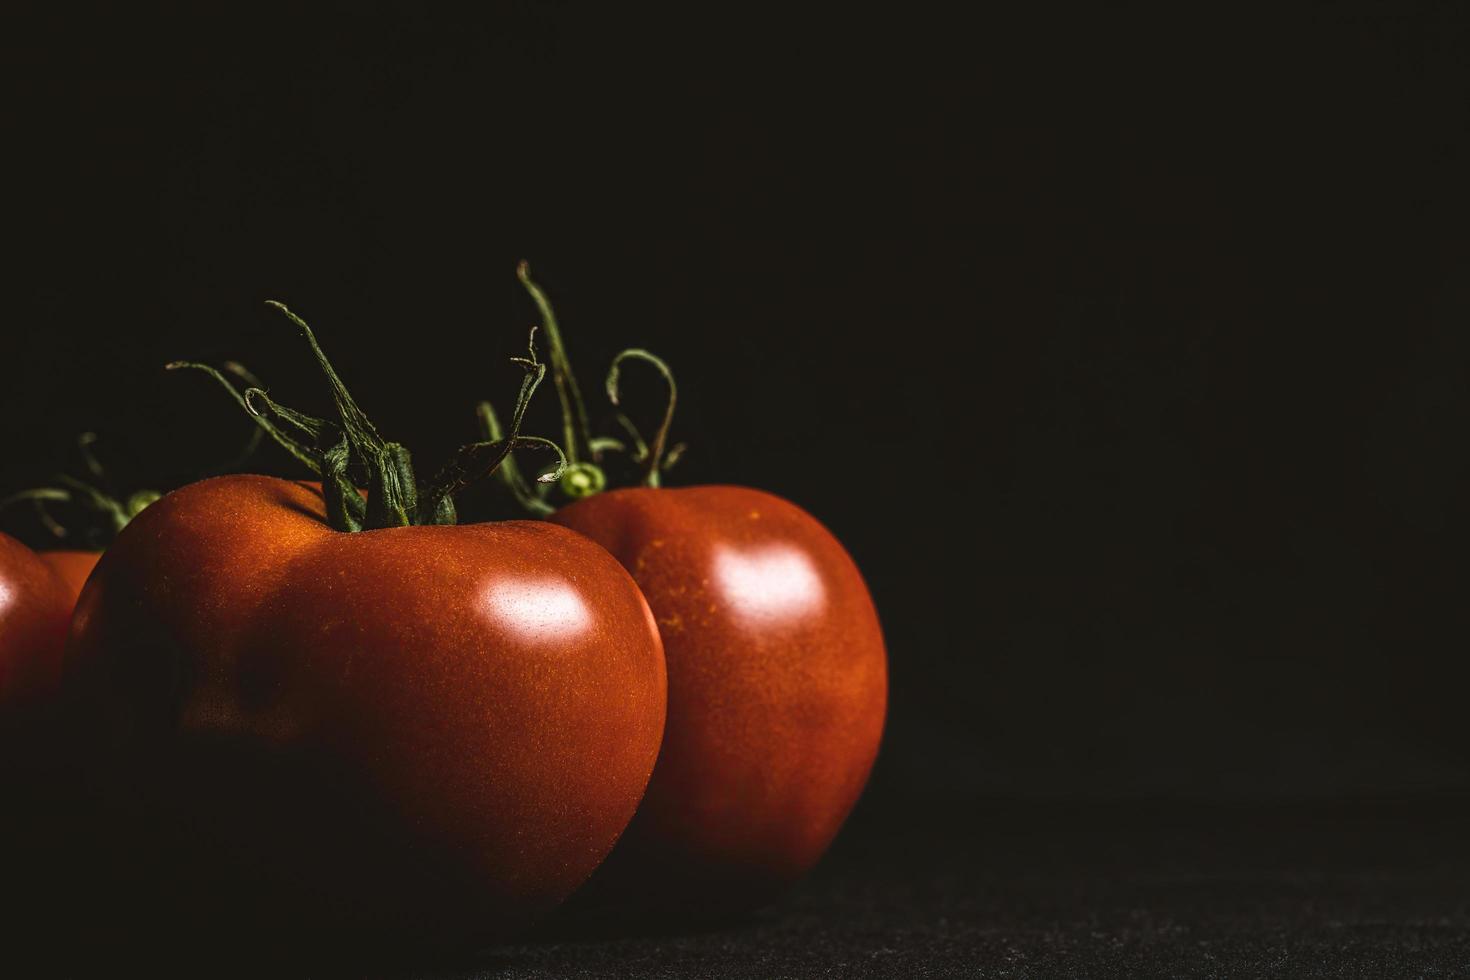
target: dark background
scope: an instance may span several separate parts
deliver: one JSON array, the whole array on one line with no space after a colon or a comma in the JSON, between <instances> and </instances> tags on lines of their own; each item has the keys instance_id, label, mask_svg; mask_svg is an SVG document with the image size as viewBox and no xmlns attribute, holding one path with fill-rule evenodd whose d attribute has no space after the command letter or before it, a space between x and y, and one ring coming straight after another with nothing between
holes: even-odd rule
<instances>
[{"instance_id":1,"label":"dark background","mask_svg":"<svg viewBox=\"0 0 1470 980\"><path fill-rule=\"evenodd\" d=\"M299 338L261 302L281 298L311 322L362 406L428 468L472 435L475 399L509 401L532 308L514 282L514 261L528 257L555 300L586 389L622 346L651 347L674 364L683 394L675 434L692 445L676 480L748 483L787 496L819 516L849 547L871 583L890 645L889 732L865 807L895 815L996 798L1284 800L1458 793L1470 777L1464 594L1466 367L1470 18L1463 6L1358 3L1273 12L986 15L970 23L899 9L827 17L745 7L652 14L617 5L503 3L432 17L413 5L351 3L303 11L257 5L237 14L117 5L111 12L7 9L4 58L3 489L19 489L70 465L73 435L92 428L121 488L178 485L232 454L248 423L204 378L162 373L170 359L243 360L287 403L325 411L325 391ZM660 384L632 368L635 412L656 416ZM4 529L39 544L45 537L24 508L3 515ZM554 399L544 392L532 428L555 436ZM271 448L255 467L296 476L289 460Z\"/></svg>"}]
</instances>

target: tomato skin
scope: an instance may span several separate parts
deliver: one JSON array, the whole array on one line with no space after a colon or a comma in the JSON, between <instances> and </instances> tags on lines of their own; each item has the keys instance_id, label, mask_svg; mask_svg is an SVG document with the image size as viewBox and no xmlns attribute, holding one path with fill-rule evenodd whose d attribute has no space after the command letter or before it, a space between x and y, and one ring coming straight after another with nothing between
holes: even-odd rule
<instances>
[{"instance_id":1,"label":"tomato skin","mask_svg":"<svg viewBox=\"0 0 1470 980\"><path fill-rule=\"evenodd\" d=\"M91 573L101 556L101 551L57 550L49 550L37 553L40 559L54 570L63 580L71 591L74 600L78 597Z\"/></svg>"},{"instance_id":2,"label":"tomato skin","mask_svg":"<svg viewBox=\"0 0 1470 980\"><path fill-rule=\"evenodd\" d=\"M23 702L33 702L54 693L61 676L63 651L75 595L57 573L32 550L8 535L0 534L0 706L11 707Z\"/></svg>"},{"instance_id":3,"label":"tomato skin","mask_svg":"<svg viewBox=\"0 0 1470 980\"><path fill-rule=\"evenodd\" d=\"M664 719L666 683L657 629L631 578L602 550L576 534L535 521L338 533L326 526L321 497L299 483L238 475L192 484L151 505L126 528L99 563L78 604L68 655L69 676L95 725L86 743L100 794L125 846L116 874L125 895L138 880L160 882L145 914L157 924L155 904L193 929L290 944L466 943L508 936L559 904L598 865L632 816L657 757Z\"/></svg>"},{"instance_id":4,"label":"tomato skin","mask_svg":"<svg viewBox=\"0 0 1470 980\"><path fill-rule=\"evenodd\" d=\"M69 809L57 791L58 732L65 730L53 727L63 688L64 648L76 593L39 555L15 539L0 533L0 800L0 863L12 894L25 895L30 906L39 905L51 849L50 836ZM10 915L8 925L19 926L16 916ZM27 931L24 925L14 931L19 934Z\"/></svg>"},{"instance_id":5,"label":"tomato skin","mask_svg":"<svg viewBox=\"0 0 1470 980\"><path fill-rule=\"evenodd\" d=\"M829 846L866 783L880 741L886 703L886 654L874 605L853 561L835 538L803 509L767 493L733 486L697 486L688 489L615 489L565 507L549 518L604 545L630 570L652 608L664 641L669 685L668 718L661 755L643 803L622 841L589 886L588 904L626 906L644 901L696 917L757 905L809 870Z\"/></svg>"}]
</instances>

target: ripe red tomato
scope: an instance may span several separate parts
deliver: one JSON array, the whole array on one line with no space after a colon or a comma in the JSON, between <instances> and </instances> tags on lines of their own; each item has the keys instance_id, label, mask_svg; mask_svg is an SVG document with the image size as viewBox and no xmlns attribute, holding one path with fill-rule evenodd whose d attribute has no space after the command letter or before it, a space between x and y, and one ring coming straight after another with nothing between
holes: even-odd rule
<instances>
[{"instance_id":1,"label":"ripe red tomato","mask_svg":"<svg viewBox=\"0 0 1470 980\"><path fill-rule=\"evenodd\" d=\"M886 655L877 615L863 579L841 544L807 512L769 493L727 485L660 490L661 476L683 451L667 442L678 397L673 372L662 359L641 348L626 349L614 358L604 384L610 401L618 407L621 366L635 360L657 369L667 388L663 419L650 440L621 412L622 438L595 437L549 300L522 262L516 272L541 314L562 414L567 475L555 487L528 484L512 464L496 473L527 511L580 532L606 547L633 575L650 604L662 635L668 672L668 716L662 750L644 801L620 843L583 893L567 924L612 918L709 918L759 905L812 867L832 841L865 786L882 734L887 694ZM619 455L638 469L643 487L606 491L609 464ZM494 409L482 402L478 412L488 438L500 437Z\"/></svg>"},{"instance_id":2,"label":"ripe red tomato","mask_svg":"<svg viewBox=\"0 0 1470 980\"><path fill-rule=\"evenodd\" d=\"M699 486L681 489L622 489L597 494L557 510L548 520L580 532L608 549L632 573L653 611L663 640L668 676L668 714L661 754L638 814L608 861L589 885L589 904L623 909L643 904L698 917L759 903L810 869L830 844L865 785L880 742L886 702L886 657L877 615L860 573L840 543L807 512L769 493L732 486Z\"/></svg>"},{"instance_id":3,"label":"ripe red tomato","mask_svg":"<svg viewBox=\"0 0 1470 980\"><path fill-rule=\"evenodd\" d=\"M76 595L56 572L32 550L8 535L0 534L0 706L33 699L55 688L62 671L62 653Z\"/></svg>"},{"instance_id":4,"label":"ripe red tomato","mask_svg":"<svg viewBox=\"0 0 1470 980\"><path fill-rule=\"evenodd\" d=\"M186 928L250 928L251 940L326 943L335 938L466 940L508 936L560 902L598 866L634 812L657 757L665 711L665 675L657 630L632 578L605 551L575 533L539 522L399 527L344 534L328 526L322 497L299 483L257 476L214 478L171 493L139 515L102 557L78 605L67 657L87 716L96 721L89 743L108 798L123 803L131 888L155 880Z\"/></svg>"},{"instance_id":5,"label":"ripe red tomato","mask_svg":"<svg viewBox=\"0 0 1470 980\"><path fill-rule=\"evenodd\" d=\"M531 346L509 437L466 446L428 482L416 479L407 448L384 440L350 396L304 322L276 304L300 328L329 383L338 417L330 422L284 408L257 388L231 393L283 447L322 476L322 490L268 477L223 477L192 484L151 505L126 527L100 561L78 601L68 648L68 673L101 799L112 805L105 824L121 843L110 904L138 909L154 934L165 924L170 942L214 935L241 945L335 950L340 956L393 945L458 945L508 936L561 902L602 860L632 816L654 765L665 719L666 679L657 628L637 586L612 556L577 534L534 521L457 526L452 494L493 471L513 446L546 443L518 434L525 407L545 371Z\"/></svg>"}]
</instances>

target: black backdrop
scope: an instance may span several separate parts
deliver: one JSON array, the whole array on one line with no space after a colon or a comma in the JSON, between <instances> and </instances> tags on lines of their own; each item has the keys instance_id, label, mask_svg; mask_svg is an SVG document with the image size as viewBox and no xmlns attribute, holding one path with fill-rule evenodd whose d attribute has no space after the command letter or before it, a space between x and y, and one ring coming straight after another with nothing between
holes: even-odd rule
<instances>
[{"instance_id":1,"label":"black backdrop","mask_svg":"<svg viewBox=\"0 0 1470 980\"><path fill-rule=\"evenodd\" d=\"M870 580L890 640L892 714L869 805L998 797L1298 798L1458 791L1470 776L1462 559L1465 534L1467 122L1469 19L1462 6L1358 3L1250 19L1239 13L989 15L969 23L895 11L828 18L742 7L653 15L618 5L486 4L476 14L428 15L413 5L350 3L303 12L257 5L235 14L118 5L110 12L7 11L3 40L5 122L3 488L17 489L68 463L73 434L94 428L119 484L175 485L229 455L248 425L204 379L162 373L171 358L242 359L286 402L324 410L324 392L299 338L260 301L281 298L311 321L364 408L427 466L473 434L471 404L485 394L508 400L531 307L514 283L514 260L529 257L557 303L587 387L621 346L645 345L673 362L683 394L676 435L692 443L679 480L741 482L781 493L811 510L846 542ZM23 511L4 514L5 529L39 544L45 537ZM658 386L649 378L638 411L657 412ZM555 434L549 392L534 428ZM273 449L256 466L295 473Z\"/></svg>"}]
</instances>

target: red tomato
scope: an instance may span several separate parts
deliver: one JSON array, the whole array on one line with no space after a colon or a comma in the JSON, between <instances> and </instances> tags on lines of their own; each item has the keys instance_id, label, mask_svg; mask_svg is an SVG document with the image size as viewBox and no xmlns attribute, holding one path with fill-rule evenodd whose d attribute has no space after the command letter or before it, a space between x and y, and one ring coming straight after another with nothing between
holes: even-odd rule
<instances>
[{"instance_id":1,"label":"red tomato","mask_svg":"<svg viewBox=\"0 0 1470 980\"><path fill-rule=\"evenodd\" d=\"M668 716L661 754L641 808L610 859L589 885L590 904L623 908L647 903L698 916L758 904L811 868L832 841L863 788L878 749L886 703L886 655L875 608L857 568L840 543L807 512L773 495L740 487L706 486L681 489L623 489L601 493L562 508L548 518L602 543L629 570L646 596L663 638L668 674Z\"/></svg>"},{"instance_id":2,"label":"red tomato","mask_svg":"<svg viewBox=\"0 0 1470 980\"><path fill-rule=\"evenodd\" d=\"M101 555L100 551L54 550L37 553L39 557L61 577L71 591L74 600L78 596Z\"/></svg>"},{"instance_id":3,"label":"red tomato","mask_svg":"<svg viewBox=\"0 0 1470 980\"><path fill-rule=\"evenodd\" d=\"M400 527L343 534L328 527L322 497L296 482L239 475L196 482L155 502L129 525L101 559L78 604L67 658L86 716L98 721L87 744L132 862L122 867L124 896L173 935L220 929L255 942L368 943L424 938L451 943L508 936L561 902L604 858L635 810L658 754L664 719L666 683L659 638L647 605L624 568L586 538L541 522ZM153 881L157 894L132 894Z\"/></svg>"},{"instance_id":4,"label":"red tomato","mask_svg":"<svg viewBox=\"0 0 1470 980\"><path fill-rule=\"evenodd\" d=\"M49 921L60 921L74 912L75 903L61 903L52 884L62 877L53 858L63 853L55 844L67 836L63 826L76 809L66 804L61 787L70 775L56 764L61 730L52 726L63 674L63 651L76 593L40 556L13 538L0 533L0 801L0 867L4 868L7 893L13 896L6 913L6 945L13 963L22 955L17 950L40 934Z\"/></svg>"},{"instance_id":5,"label":"red tomato","mask_svg":"<svg viewBox=\"0 0 1470 980\"><path fill-rule=\"evenodd\" d=\"M32 550L8 535L0 534L0 706L33 699L55 688L61 673L62 655L72 608L76 595L55 571Z\"/></svg>"}]
</instances>

